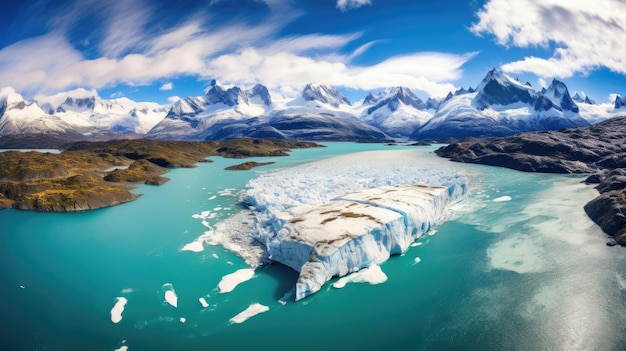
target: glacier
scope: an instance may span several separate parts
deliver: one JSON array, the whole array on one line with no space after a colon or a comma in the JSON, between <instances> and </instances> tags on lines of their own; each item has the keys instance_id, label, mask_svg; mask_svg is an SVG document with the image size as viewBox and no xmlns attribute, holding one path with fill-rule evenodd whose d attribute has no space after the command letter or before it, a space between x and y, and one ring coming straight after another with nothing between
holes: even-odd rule
<instances>
[{"instance_id":1,"label":"glacier","mask_svg":"<svg viewBox=\"0 0 626 351\"><path fill-rule=\"evenodd\" d=\"M392 255L402 254L419 238L430 231L446 217L452 205L462 200L468 191L468 175L459 171L454 164L444 165L435 157L416 150L394 150L390 151L371 151L339 156L262 174L248 183L239 200L250 209L217 224L202 236L207 244L219 244L241 256L251 266L278 262L300 273L296 286L295 299L299 300L317 291L328 281L384 262ZM236 223L246 222L247 231L235 230L231 232L228 228L243 228Z\"/></svg>"}]
</instances>

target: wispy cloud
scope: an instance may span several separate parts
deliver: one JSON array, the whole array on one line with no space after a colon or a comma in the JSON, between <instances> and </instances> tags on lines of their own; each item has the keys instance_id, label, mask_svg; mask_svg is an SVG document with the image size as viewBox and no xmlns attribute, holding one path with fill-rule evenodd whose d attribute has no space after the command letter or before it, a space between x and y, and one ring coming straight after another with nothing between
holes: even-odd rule
<instances>
[{"instance_id":1,"label":"wispy cloud","mask_svg":"<svg viewBox=\"0 0 626 351\"><path fill-rule=\"evenodd\" d=\"M168 82L164 84L159 88L159 90L164 91L168 91L173 90L174 86L172 82Z\"/></svg>"},{"instance_id":2,"label":"wispy cloud","mask_svg":"<svg viewBox=\"0 0 626 351\"><path fill-rule=\"evenodd\" d=\"M494 35L497 43L506 46L515 46L524 48L535 47L547 49L554 47L550 57L545 58L530 56L518 61L508 63L501 66L504 71L512 73L530 72L543 77L569 77L579 72L585 74L604 66L614 72L626 74L626 31L626 3L620 0L574 1L546 0L542 1L528 0L511 1L505 0L489 0L478 13L478 22L470 28L476 35L489 34Z\"/></svg>"},{"instance_id":3,"label":"wispy cloud","mask_svg":"<svg viewBox=\"0 0 626 351\"><path fill-rule=\"evenodd\" d=\"M358 8L366 5L370 5L372 4L371 0L338 0L336 6L340 11L345 12L349 10Z\"/></svg>"},{"instance_id":4,"label":"wispy cloud","mask_svg":"<svg viewBox=\"0 0 626 351\"><path fill-rule=\"evenodd\" d=\"M396 86L400 85L423 91L431 96L443 96L456 88L448 82L461 78L462 73L461 66L478 53L471 53L460 55L441 53L419 53L403 56L396 56L370 66L359 66L346 63L321 60L285 52L262 54L257 49L249 48L238 53L222 55L209 63L209 74L226 83L251 85L257 83L261 83L287 94L294 91L293 87L300 87L309 82L313 82L355 89L371 89Z\"/></svg>"},{"instance_id":5,"label":"wispy cloud","mask_svg":"<svg viewBox=\"0 0 626 351\"><path fill-rule=\"evenodd\" d=\"M232 21L220 24L211 23L206 17L181 18L179 23L157 30L146 25L153 14L149 7L142 8L129 7L108 15L98 12L108 6L93 0L84 0L99 11L90 11L79 1L65 9L79 18L82 10L89 11L90 16L104 16L97 47L101 55L87 57L70 42L67 33L71 15L58 15L50 22L57 26L46 35L21 41L0 50L0 84L9 85L26 94L53 93L77 87L94 88L112 87L122 83L130 86L151 84L183 75L192 75L207 80L216 78L224 84L245 85L259 83L286 93L298 90L309 81L356 89L372 89L402 85L423 91L432 96L442 96L455 87L449 82L461 78L463 64L474 57L476 53L457 54L430 52L419 52L389 58L368 66L352 64L353 59L367 50L378 41L367 42L348 52L347 47L354 47L362 37L361 33L329 34L318 33L281 37L280 31L298 15L298 10L290 8L290 2L275 0L262 1L271 9L269 15L254 24ZM357 6L369 5L369 1L348 1L344 6ZM169 90L174 87L170 82L162 85L161 90Z\"/></svg>"}]
</instances>

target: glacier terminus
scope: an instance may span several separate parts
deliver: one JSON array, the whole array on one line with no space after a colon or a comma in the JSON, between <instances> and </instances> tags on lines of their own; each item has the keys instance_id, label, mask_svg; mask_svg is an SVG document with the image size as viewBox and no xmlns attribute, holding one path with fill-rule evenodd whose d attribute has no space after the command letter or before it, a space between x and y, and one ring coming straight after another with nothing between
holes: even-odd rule
<instances>
[{"instance_id":1,"label":"glacier terminus","mask_svg":"<svg viewBox=\"0 0 626 351\"><path fill-rule=\"evenodd\" d=\"M364 152L336 157L262 174L249 182L240 197L241 202L249 208L220 223L202 237L207 244L219 244L241 256L251 266L278 262L299 272L294 299L299 300L320 290L325 283L336 277L341 277L384 262L391 256L402 254L416 241L444 220L449 213L451 206L463 200L467 193L470 175L457 171L453 165L434 167L424 155L413 150Z\"/></svg>"}]
</instances>

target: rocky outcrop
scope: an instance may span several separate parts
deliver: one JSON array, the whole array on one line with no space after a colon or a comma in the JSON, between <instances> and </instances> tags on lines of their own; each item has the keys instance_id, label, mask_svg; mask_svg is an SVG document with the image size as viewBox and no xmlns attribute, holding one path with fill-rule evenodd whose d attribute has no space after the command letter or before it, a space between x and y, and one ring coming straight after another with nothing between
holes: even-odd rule
<instances>
[{"instance_id":1,"label":"rocky outcrop","mask_svg":"<svg viewBox=\"0 0 626 351\"><path fill-rule=\"evenodd\" d=\"M615 239L608 244L617 243L626 247L626 117L616 117L591 126L572 129L527 133L504 138L488 139L477 139L451 144L436 150L437 155L459 162L466 162L505 167L522 171L553 173L592 173L587 179L587 183L595 183L600 195L585 205L585 211L605 232Z\"/></svg>"},{"instance_id":2,"label":"rocky outcrop","mask_svg":"<svg viewBox=\"0 0 626 351\"><path fill-rule=\"evenodd\" d=\"M312 143L256 139L207 142L172 142L148 140L115 140L103 142L79 142L68 145L62 153L26 152L10 151L0 153L0 209L7 208L53 212L83 211L116 205L134 200L140 196L129 191L137 183L161 185L170 179L160 176L168 171L167 168L182 167L192 167L198 162L207 162L207 157L215 155L237 158L249 156L277 156L288 155L289 148L299 148L320 146Z\"/></svg>"}]
</instances>

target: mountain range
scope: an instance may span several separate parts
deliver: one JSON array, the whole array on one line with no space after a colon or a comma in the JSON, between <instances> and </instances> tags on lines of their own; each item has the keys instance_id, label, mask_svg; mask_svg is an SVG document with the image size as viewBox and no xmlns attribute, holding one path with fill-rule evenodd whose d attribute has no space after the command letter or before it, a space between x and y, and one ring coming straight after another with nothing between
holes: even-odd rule
<instances>
[{"instance_id":1,"label":"mountain range","mask_svg":"<svg viewBox=\"0 0 626 351\"><path fill-rule=\"evenodd\" d=\"M245 137L253 138L268 137L283 139L356 141L398 139L427 140L443 140L452 138L505 136L527 131L552 130L590 125L626 112L626 97L617 96L612 104L599 104L581 92L572 96L564 83L556 79L546 88L536 90L528 83L523 83L493 68L475 88L462 88L440 100L431 98L424 101L406 87L396 87L369 94L359 103L353 104L334 87L312 83L306 85L297 97L289 100L273 98L265 86L258 84L246 91L237 86L226 88L212 81L203 95L183 98L169 106L148 102L136 102L126 98L108 100L100 97L95 90L78 89L29 101L9 88L0 89L0 135L39 134L53 135L71 140L95 140L119 137L143 137L166 140L206 140Z\"/></svg>"}]
</instances>

